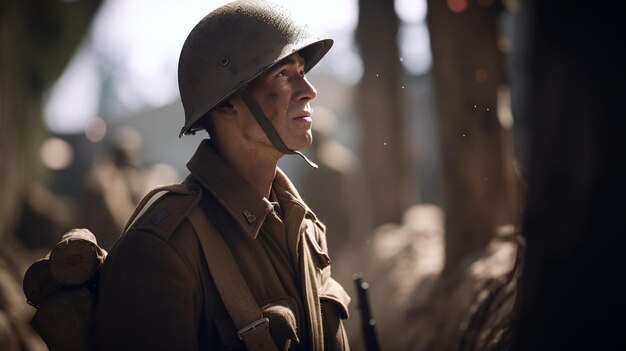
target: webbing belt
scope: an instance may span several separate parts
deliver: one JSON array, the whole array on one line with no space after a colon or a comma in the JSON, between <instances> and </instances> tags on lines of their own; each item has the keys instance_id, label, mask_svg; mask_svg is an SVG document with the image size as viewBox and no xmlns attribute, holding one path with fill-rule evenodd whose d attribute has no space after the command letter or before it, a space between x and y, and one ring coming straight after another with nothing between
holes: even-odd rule
<instances>
[{"instance_id":1,"label":"webbing belt","mask_svg":"<svg viewBox=\"0 0 626 351\"><path fill-rule=\"evenodd\" d=\"M278 349L271 338L268 319L264 318L260 309L244 280L232 254L226 243L216 229L208 220L202 210L201 206L197 204L188 217L194 228L203 252L211 275L225 306L235 325L238 330L237 335L245 344L248 350L258 350L262 351L269 350L277 351Z\"/></svg>"}]
</instances>

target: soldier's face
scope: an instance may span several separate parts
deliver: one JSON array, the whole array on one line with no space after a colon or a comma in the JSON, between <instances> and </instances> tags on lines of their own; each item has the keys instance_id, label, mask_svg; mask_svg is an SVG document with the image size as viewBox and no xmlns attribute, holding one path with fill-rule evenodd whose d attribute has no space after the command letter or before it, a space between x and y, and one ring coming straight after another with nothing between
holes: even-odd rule
<instances>
[{"instance_id":1,"label":"soldier's face","mask_svg":"<svg viewBox=\"0 0 626 351\"><path fill-rule=\"evenodd\" d=\"M293 150L301 150L311 145L312 141L311 129L312 125L312 110L309 103L318 95L315 89L304 75L304 60L297 52L282 61L270 70L256 79L249 85L249 90L273 125L287 147ZM244 127L248 137L256 139L266 144L271 145L266 135L250 113L250 117Z\"/></svg>"}]
</instances>

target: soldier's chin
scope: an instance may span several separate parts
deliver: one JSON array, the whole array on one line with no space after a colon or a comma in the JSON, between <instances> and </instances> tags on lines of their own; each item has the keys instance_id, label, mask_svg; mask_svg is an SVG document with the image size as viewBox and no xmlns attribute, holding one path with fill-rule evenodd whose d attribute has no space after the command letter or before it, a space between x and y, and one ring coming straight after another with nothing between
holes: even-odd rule
<instances>
[{"instance_id":1,"label":"soldier's chin","mask_svg":"<svg viewBox=\"0 0 626 351\"><path fill-rule=\"evenodd\" d=\"M304 140L300 140L296 142L293 142L292 145L288 145L289 148L294 151L300 151L304 150L308 148L312 145L313 139L312 135L309 132Z\"/></svg>"},{"instance_id":2,"label":"soldier's chin","mask_svg":"<svg viewBox=\"0 0 626 351\"><path fill-rule=\"evenodd\" d=\"M306 131L301 131L298 133L294 133L288 134L279 132L278 135L287 149L294 151L300 151L309 148L312 144L313 138L312 134L310 130ZM272 142L266 133L264 144L267 146L272 147L276 150L280 152L282 148L278 146Z\"/></svg>"}]
</instances>

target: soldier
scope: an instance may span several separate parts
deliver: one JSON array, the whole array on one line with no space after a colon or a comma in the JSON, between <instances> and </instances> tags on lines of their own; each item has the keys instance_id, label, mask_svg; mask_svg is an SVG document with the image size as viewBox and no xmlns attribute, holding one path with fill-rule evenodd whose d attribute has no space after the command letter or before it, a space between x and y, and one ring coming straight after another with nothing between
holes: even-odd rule
<instances>
[{"instance_id":1,"label":"soldier","mask_svg":"<svg viewBox=\"0 0 626 351\"><path fill-rule=\"evenodd\" d=\"M325 227L301 198L291 182L276 165L284 154L297 154L314 166L298 151L311 145L312 110L310 103L318 94L304 75L330 50L333 40L315 38L303 27L297 26L283 9L266 1L238 0L216 9L200 21L190 33L182 49L179 62L179 86L186 119L180 134L192 134L204 128L211 138L203 141L187 165L191 174L180 184L153 191L144 198L129 221L124 234L110 251L101 272L99 283L99 299L96 309L96 341L100 350L345 350L349 348L342 320L348 317L349 296L330 275L330 259L327 254Z\"/></svg>"}]
</instances>

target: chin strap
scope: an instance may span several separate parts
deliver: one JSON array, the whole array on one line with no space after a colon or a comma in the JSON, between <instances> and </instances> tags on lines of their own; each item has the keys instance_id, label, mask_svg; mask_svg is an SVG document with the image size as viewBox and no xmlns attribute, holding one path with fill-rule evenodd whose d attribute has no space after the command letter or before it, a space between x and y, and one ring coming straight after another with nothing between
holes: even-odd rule
<instances>
[{"instance_id":1,"label":"chin strap","mask_svg":"<svg viewBox=\"0 0 626 351\"><path fill-rule=\"evenodd\" d=\"M246 87L243 87L238 91L258 123L264 131L270 141L276 149L285 154L295 154L301 157L313 168L317 169L318 165L308 159L305 155L298 151L291 150L286 146L271 122L266 116L254 98L251 96Z\"/></svg>"}]
</instances>

